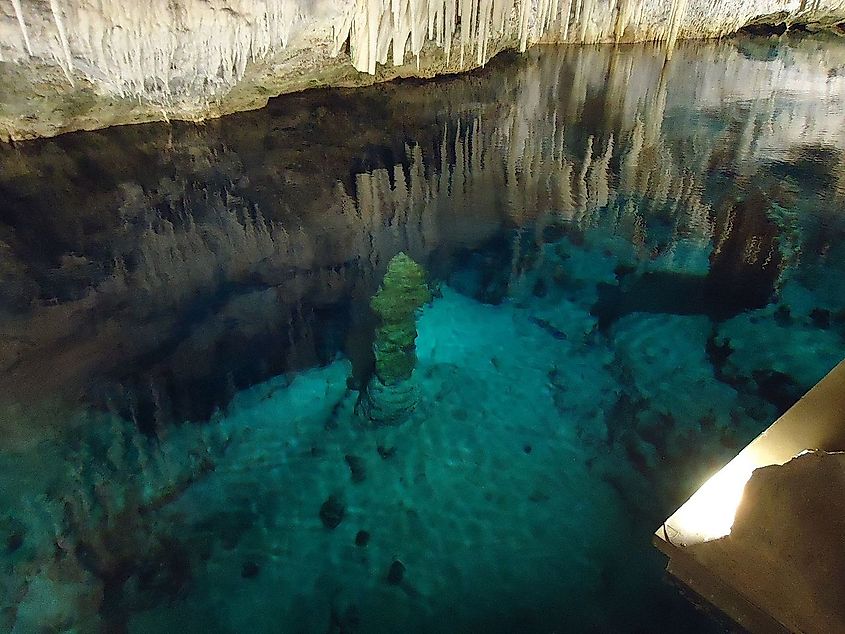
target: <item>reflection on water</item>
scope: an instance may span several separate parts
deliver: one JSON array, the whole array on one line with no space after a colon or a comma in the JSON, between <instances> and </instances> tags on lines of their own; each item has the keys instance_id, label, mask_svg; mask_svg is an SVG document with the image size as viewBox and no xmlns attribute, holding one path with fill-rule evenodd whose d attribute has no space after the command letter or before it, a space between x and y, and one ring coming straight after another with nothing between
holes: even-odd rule
<instances>
[{"instance_id":1,"label":"reflection on water","mask_svg":"<svg viewBox=\"0 0 845 634\"><path fill-rule=\"evenodd\" d=\"M420 631L690 630L709 626L660 582L659 565L648 550L649 531L720 461L725 460L840 359L845 334L843 180L845 46L827 36L682 44L666 64L660 48L647 46L547 48L460 78L280 97L266 109L197 125L139 126L79 134L0 149L0 407L3 514L3 628L24 632L40 626L167 631ZM417 378L423 399L412 420L397 428L362 429L353 411L357 392L372 377L374 317L368 307L391 258L401 250L424 265L440 291L419 319ZM321 524L321 508L334 509L335 529Z\"/></svg>"}]
</instances>

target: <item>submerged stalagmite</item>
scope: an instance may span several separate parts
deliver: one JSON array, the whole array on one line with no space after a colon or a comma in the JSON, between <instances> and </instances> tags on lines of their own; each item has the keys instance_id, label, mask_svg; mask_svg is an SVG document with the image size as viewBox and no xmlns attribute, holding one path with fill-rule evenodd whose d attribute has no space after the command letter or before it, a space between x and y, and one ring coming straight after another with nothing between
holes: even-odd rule
<instances>
[{"instance_id":1,"label":"submerged stalagmite","mask_svg":"<svg viewBox=\"0 0 845 634\"><path fill-rule=\"evenodd\" d=\"M373 347L375 359L375 372L359 402L359 409L373 424L393 424L401 422L410 416L418 401L418 390L412 379L416 363L417 313L431 298L424 269L404 253L399 253L391 259L381 287L370 304L381 322L376 331Z\"/></svg>"}]
</instances>

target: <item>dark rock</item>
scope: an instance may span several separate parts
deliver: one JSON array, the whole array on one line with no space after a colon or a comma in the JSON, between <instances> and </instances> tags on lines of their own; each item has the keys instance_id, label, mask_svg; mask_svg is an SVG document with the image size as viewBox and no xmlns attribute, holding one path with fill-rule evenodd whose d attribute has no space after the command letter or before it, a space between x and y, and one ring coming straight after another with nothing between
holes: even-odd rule
<instances>
[{"instance_id":1,"label":"dark rock","mask_svg":"<svg viewBox=\"0 0 845 634\"><path fill-rule=\"evenodd\" d=\"M0 520L0 539L5 545L5 550L7 554L11 554L19 550L25 541L26 529L25 525L15 517L9 516L2 516Z\"/></svg>"},{"instance_id":2,"label":"dark rock","mask_svg":"<svg viewBox=\"0 0 845 634\"><path fill-rule=\"evenodd\" d=\"M396 447L385 447L380 444L377 448L377 451L382 459L387 459L391 458L395 455L396 451Z\"/></svg>"},{"instance_id":3,"label":"dark rock","mask_svg":"<svg viewBox=\"0 0 845 634\"><path fill-rule=\"evenodd\" d=\"M829 329L831 325L831 314L829 310L816 308L810 312L810 317L815 327L822 329Z\"/></svg>"},{"instance_id":4,"label":"dark rock","mask_svg":"<svg viewBox=\"0 0 845 634\"><path fill-rule=\"evenodd\" d=\"M353 482L358 483L363 482L366 478L366 468L363 459L355 455L347 454L345 456L345 460L350 470L352 479Z\"/></svg>"},{"instance_id":5,"label":"dark rock","mask_svg":"<svg viewBox=\"0 0 845 634\"><path fill-rule=\"evenodd\" d=\"M719 343L716 338L716 330L714 329L708 337L705 349L707 357L713 368L714 373L718 380L738 388L735 381L725 373L725 367L730 356L733 351L729 340L725 340Z\"/></svg>"},{"instance_id":6,"label":"dark rock","mask_svg":"<svg viewBox=\"0 0 845 634\"><path fill-rule=\"evenodd\" d=\"M618 263L614 268L614 275L618 281L626 276L636 271L636 267L623 263Z\"/></svg>"},{"instance_id":7,"label":"dark rock","mask_svg":"<svg viewBox=\"0 0 845 634\"><path fill-rule=\"evenodd\" d=\"M19 532L15 532L7 536L6 543L6 549L8 553L12 553L16 551L23 545L24 539L23 534Z\"/></svg>"},{"instance_id":8,"label":"dark rock","mask_svg":"<svg viewBox=\"0 0 845 634\"><path fill-rule=\"evenodd\" d=\"M800 399L810 386L802 386L797 383L794 378L784 373L773 370L758 370L751 373L758 387L758 394L764 399L776 406L780 414L784 412Z\"/></svg>"},{"instance_id":9,"label":"dark rock","mask_svg":"<svg viewBox=\"0 0 845 634\"><path fill-rule=\"evenodd\" d=\"M370 533L365 530L361 530L356 534L355 541L356 546L363 547L367 545L370 539Z\"/></svg>"},{"instance_id":10,"label":"dark rock","mask_svg":"<svg viewBox=\"0 0 845 634\"><path fill-rule=\"evenodd\" d=\"M548 288L546 283L543 278L538 278L535 283L532 292L535 297L542 298L546 296L548 292Z\"/></svg>"},{"instance_id":11,"label":"dark rock","mask_svg":"<svg viewBox=\"0 0 845 634\"><path fill-rule=\"evenodd\" d=\"M531 317L530 320L557 340L566 340L568 336L564 332L554 327L552 324L545 320L535 317Z\"/></svg>"},{"instance_id":12,"label":"dark rock","mask_svg":"<svg viewBox=\"0 0 845 634\"><path fill-rule=\"evenodd\" d=\"M745 25L739 29L739 34L744 34L762 36L778 36L783 35L787 30L787 25L784 21L776 22L761 21ZM767 57L761 58L753 55L750 59L767 61L773 58ZM744 43L747 40L739 40ZM764 19L770 17L766 15Z\"/></svg>"},{"instance_id":13,"label":"dark rock","mask_svg":"<svg viewBox=\"0 0 845 634\"><path fill-rule=\"evenodd\" d=\"M532 502L538 503L547 501L551 498L548 494L541 490L535 489L529 494L528 499Z\"/></svg>"},{"instance_id":14,"label":"dark rock","mask_svg":"<svg viewBox=\"0 0 845 634\"><path fill-rule=\"evenodd\" d=\"M711 254L706 289L708 298L712 303L711 311L727 318L746 309L760 308L770 303L781 268L781 256L777 246L780 230L767 214L771 203L770 197L772 193L753 187L746 198L724 206L717 211L714 235L719 237L721 248ZM751 247L757 252L764 254L771 253L771 257L748 258Z\"/></svg>"},{"instance_id":15,"label":"dark rock","mask_svg":"<svg viewBox=\"0 0 845 634\"><path fill-rule=\"evenodd\" d=\"M241 577L245 579L251 579L257 577L260 571L260 566L256 563L252 561L246 561L242 566L241 573Z\"/></svg>"},{"instance_id":16,"label":"dark rock","mask_svg":"<svg viewBox=\"0 0 845 634\"><path fill-rule=\"evenodd\" d=\"M319 516L325 527L329 529L335 529L341 523L344 518L346 509L345 504L339 496L335 495L331 495L320 507Z\"/></svg>"},{"instance_id":17,"label":"dark rock","mask_svg":"<svg viewBox=\"0 0 845 634\"><path fill-rule=\"evenodd\" d=\"M497 232L494 238L486 243L456 254L455 266L450 272L447 282L449 286L461 293L484 303L496 305L502 303L507 296L510 280L510 270L500 265L502 261L511 261L513 249L513 239L505 232Z\"/></svg>"},{"instance_id":18,"label":"dark rock","mask_svg":"<svg viewBox=\"0 0 845 634\"><path fill-rule=\"evenodd\" d=\"M699 425L702 431L709 432L713 432L716 428L716 417L711 413L713 412L709 412L703 416L699 418Z\"/></svg>"},{"instance_id":19,"label":"dark rock","mask_svg":"<svg viewBox=\"0 0 845 634\"><path fill-rule=\"evenodd\" d=\"M775 323L779 326L786 327L791 326L793 321L790 310L787 306L781 305L776 310L773 315Z\"/></svg>"},{"instance_id":20,"label":"dark rock","mask_svg":"<svg viewBox=\"0 0 845 634\"><path fill-rule=\"evenodd\" d=\"M131 558L121 561L113 570L112 581L119 579L128 579L130 570L137 575L139 597L144 596L151 602L169 601L184 595L193 578L189 553L182 543L173 539L163 539L160 543L153 547L152 552L148 551L145 555L148 559L142 562L136 562ZM104 562L100 561L101 569Z\"/></svg>"},{"instance_id":21,"label":"dark rock","mask_svg":"<svg viewBox=\"0 0 845 634\"><path fill-rule=\"evenodd\" d=\"M526 444L523 448L524 453L529 454L531 453L533 449L531 445L530 444Z\"/></svg>"},{"instance_id":22,"label":"dark rock","mask_svg":"<svg viewBox=\"0 0 845 634\"><path fill-rule=\"evenodd\" d=\"M387 579L388 583L392 585L397 585L401 583L404 577L406 568L399 560L395 560L391 565L388 572Z\"/></svg>"},{"instance_id":23,"label":"dark rock","mask_svg":"<svg viewBox=\"0 0 845 634\"><path fill-rule=\"evenodd\" d=\"M460 421L464 421L468 420L469 416L468 412L462 408L458 408L452 411L452 415L454 419Z\"/></svg>"}]
</instances>

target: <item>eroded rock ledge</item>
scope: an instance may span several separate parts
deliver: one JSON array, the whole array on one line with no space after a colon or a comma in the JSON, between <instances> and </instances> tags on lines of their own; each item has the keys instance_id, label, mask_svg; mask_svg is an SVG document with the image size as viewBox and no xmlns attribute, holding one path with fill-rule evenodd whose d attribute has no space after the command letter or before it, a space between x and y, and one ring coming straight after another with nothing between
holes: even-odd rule
<instances>
[{"instance_id":1,"label":"eroded rock ledge","mask_svg":"<svg viewBox=\"0 0 845 634\"><path fill-rule=\"evenodd\" d=\"M715 37L731 33L749 24L832 25L845 19L845 0L398 0L150 0L142 3L125 0L3 0L0 4L0 140L23 139L121 124L174 119L199 120L263 106L271 96L321 85L355 86L405 76L429 77L476 68L504 49L524 50L535 43L573 43L665 41L670 48L677 38Z\"/></svg>"}]
</instances>

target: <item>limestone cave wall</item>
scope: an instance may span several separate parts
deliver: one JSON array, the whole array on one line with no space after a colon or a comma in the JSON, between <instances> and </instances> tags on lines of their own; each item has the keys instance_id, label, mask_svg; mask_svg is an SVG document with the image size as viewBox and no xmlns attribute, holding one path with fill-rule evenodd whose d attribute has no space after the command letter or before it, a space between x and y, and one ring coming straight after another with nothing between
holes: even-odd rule
<instances>
[{"instance_id":1,"label":"limestone cave wall","mask_svg":"<svg viewBox=\"0 0 845 634\"><path fill-rule=\"evenodd\" d=\"M463 71L485 64L494 54L507 49L524 51L532 44L661 41L670 49L677 38L718 37L754 23L826 26L845 20L845 0L264 0L150 0L142 3L117 0L4 0L0 1L0 140L23 139L120 124L176 119L195 121L263 106L271 96L321 85L361 85L402 76L430 76Z\"/></svg>"}]
</instances>

